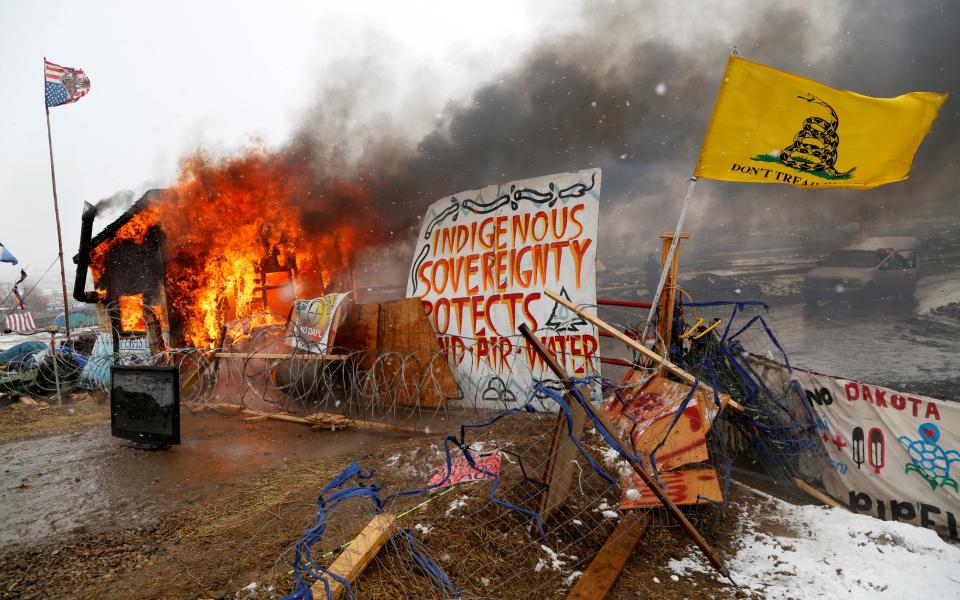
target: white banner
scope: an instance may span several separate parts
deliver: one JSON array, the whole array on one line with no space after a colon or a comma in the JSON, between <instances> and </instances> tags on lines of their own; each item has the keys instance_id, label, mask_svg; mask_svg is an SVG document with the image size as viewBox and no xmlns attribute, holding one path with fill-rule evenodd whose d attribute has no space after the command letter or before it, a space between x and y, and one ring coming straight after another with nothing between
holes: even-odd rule
<instances>
[{"instance_id":1,"label":"white banner","mask_svg":"<svg viewBox=\"0 0 960 600\"><path fill-rule=\"evenodd\" d=\"M350 292L345 293L333 293L317 298L305 300L294 300L295 317L292 340L297 350L303 350L313 353L325 354L328 350L333 332L335 334L337 309Z\"/></svg>"},{"instance_id":2,"label":"white banner","mask_svg":"<svg viewBox=\"0 0 960 600\"><path fill-rule=\"evenodd\" d=\"M831 463L821 474L824 487L829 494L847 503L853 511L872 515L881 519L901 521L936 529L951 538L958 537L957 519L960 514L960 451L960 403L948 402L794 368L793 373L795 384L791 384L785 367L763 361L757 363L757 369L767 384L777 391L796 384L815 412L818 435Z\"/></svg>"},{"instance_id":3,"label":"white banner","mask_svg":"<svg viewBox=\"0 0 960 600\"><path fill-rule=\"evenodd\" d=\"M468 191L438 200L429 208L423 222L407 282L407 297L421 297L466 399L499 403L524 402L534 379L552 379L534 353L522 346L517 327L526 322L565 364L572 376L597 372L598 338L594 327L543 295L545 289L555 290L577 304L596 304L596 258L601 170L593 169L520 181Z\"/></svg>"}]
</instances>

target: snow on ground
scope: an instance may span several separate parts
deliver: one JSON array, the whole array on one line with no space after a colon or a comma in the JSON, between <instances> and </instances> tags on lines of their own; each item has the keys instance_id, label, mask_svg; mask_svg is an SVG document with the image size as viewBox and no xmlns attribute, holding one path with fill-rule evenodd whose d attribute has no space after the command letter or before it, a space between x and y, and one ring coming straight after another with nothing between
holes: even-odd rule
<instances>
[{"instance_id":1,"label":"snow on ground","mask_svg":"<svg viewBox=\"0 0 960 600\"><path fill-rule=\"evenodd\" d=\"M856 515L841 509L816 506L798 506L771 498L745 510L739 524L737 553L725 561L736 583L768 598L805 600L817 598L960 598L960 547L944 542L934 531L902 523L881 521L865 515ZM683 560L672 560L668 567L681 577L689 571L712 572L711 566L693 548Z\"/></svg>"}]
</instances>

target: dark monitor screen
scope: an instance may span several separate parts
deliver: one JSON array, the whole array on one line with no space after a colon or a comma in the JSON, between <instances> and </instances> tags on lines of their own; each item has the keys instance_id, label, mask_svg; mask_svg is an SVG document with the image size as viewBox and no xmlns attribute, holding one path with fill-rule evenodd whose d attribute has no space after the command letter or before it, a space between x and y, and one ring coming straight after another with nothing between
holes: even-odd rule
<instances>
[{"instance_id":1,"label":"dark monitor screen","mask_svg":"<svg viewBox=\"0 0 960 600\"><path fill-rule=\"evenodd\" d=\"M111 366L111 429L114 436L138 442L147 442L167 444L180 444L179 417L179 367L131 366Z\"/></svg>"}]
</instances>

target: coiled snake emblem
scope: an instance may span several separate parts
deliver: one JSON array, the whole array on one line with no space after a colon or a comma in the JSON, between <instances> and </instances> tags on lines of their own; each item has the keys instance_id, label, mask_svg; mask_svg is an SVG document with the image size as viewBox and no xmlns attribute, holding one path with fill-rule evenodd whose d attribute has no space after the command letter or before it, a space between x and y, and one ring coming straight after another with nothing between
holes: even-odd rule
<instances>
[{"instance_id":1,"label":"coiled snake emblem","mask_svg":"<svg viewBox=\"0 0 960 600\"><path fill-rule=\"evenodd\" d=\"M857 168L855 167L841 173L836 170L837 152L840 140L837 132L839 121L837 114L829 104L812 94L805 96L798 96L799 99L818 104L829 110L831 116L830 120L814 116L805 119L801 130L797 132L791 145L781 151L779 157L782 163L797 170L815 172L821 171L835 178L842 178L851 174Z\"/></svg>"}]
</instances>

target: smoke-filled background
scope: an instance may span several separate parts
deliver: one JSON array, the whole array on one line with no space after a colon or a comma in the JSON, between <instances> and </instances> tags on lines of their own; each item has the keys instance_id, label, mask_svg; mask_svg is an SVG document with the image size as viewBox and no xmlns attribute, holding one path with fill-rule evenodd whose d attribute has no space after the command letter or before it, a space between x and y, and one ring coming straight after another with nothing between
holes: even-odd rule
<instances>
[{"instance_id":1,"label":"smoke-filled background","mask_svg":"<svg viewBox=\"0 0 960 600\"><path fill-rule=\"evenodd\" d=\"M118 34L133 15L118 10L97 20L82 47L61 46L55 59L87 68L94 90L77 105L54 109L54 138L58 157L66 253L76 249L81 201L106 198L100 225L148 188L177 184L176 162L199 151L224 163L250 152L237 138L309 175L315 184L302 197L312 228L336 220L361 221L371 238L384 242L359 275L364 286L400 286L414 232L427 204L442 196L499 182L597 166L604 170L599 259L609 265L634 262L659 246L654 233L674 226L687 177L692 173L727 56L734 48L745 58L871 96L892 96L914 90L955 91L960 50L960 6L954 3L888 1L865 4L818 1L787 5L756 1L709 3L638 2L494 4L459 15L447 6L416 4L405 10L366 3L331 15L293 4L267 11L240 6L229 14L193 11L174 3L139 24L137 33ZM958 108L951 98L920 149L910 181L870 191L798 190L784 186L702 182L687 227L695 233L690 253L709 244L745 245L756 232L794 234L832 228L873 226L938 215L956 219ZM30 135L30 168L7 171L3 241L39 267L50 259L53 236L45 153L41 128ZM129 55L133 68L114 73L84 59L98 43L98 52ZM162 111L180 131L178 140L161 123L133 138L126 130ZM345 181L360 188L375 211L353 210L356 195L337 193ZM337 52L335 60L311 59L315 40L327 40ZM134 81L155 93L116 97ZM282 45L285 53L269 64L250 62ZM12 135L5 153L14 156L27 136ZM94 129L83 110L109 112ZM285 125L267 122L280 106L285 107ZM230 135L210 135L230 115ZM122 159L151 156L128 170ZM30 234L10 223L31 223Z\"/></svg>"},{"instance_id":2,"label":"smoke-filled background","mask_svg":"<svg viewBox=\"0 0 960 600\"><path fill-rule=\"evenodd\" d=\"M727 56L734 49L743 57L840 87L883 98L917 90L954 92L957 88L960 51L960 4L880 2L867 5L815 2L785 7L762 2L672 6L666 3L587 3L575 9L577 27L556 36L550 29L530 32L539 41L513 66L480 83L466 101L450 102L436 118L435 128L411 142L390 119L354 129L339 124L359 116L359 124L369 108L356 99L379 87L376 57L343 65L344 77L320 91L318 105L307 113L291 149L321 159L310 164L321 173L352 167L379 207L380 228L403 241L416 228L426 205L444 195L499 182L595 166L604 168L600 260L608 264L635 261L660 246L654 234L675 224L683 191L697 158ZM756 231L793 233L853 225L861 229L937 215L957 220L960 210L957 194L958 107L951 98L918 153L910 181L870 191L794 189L790 187L708 182L699 185L688 226L698 240L721 238L733 246L749 244L748 235ZM399 251L400 264L409 256Z\"/></svg>"}]
</instances>

